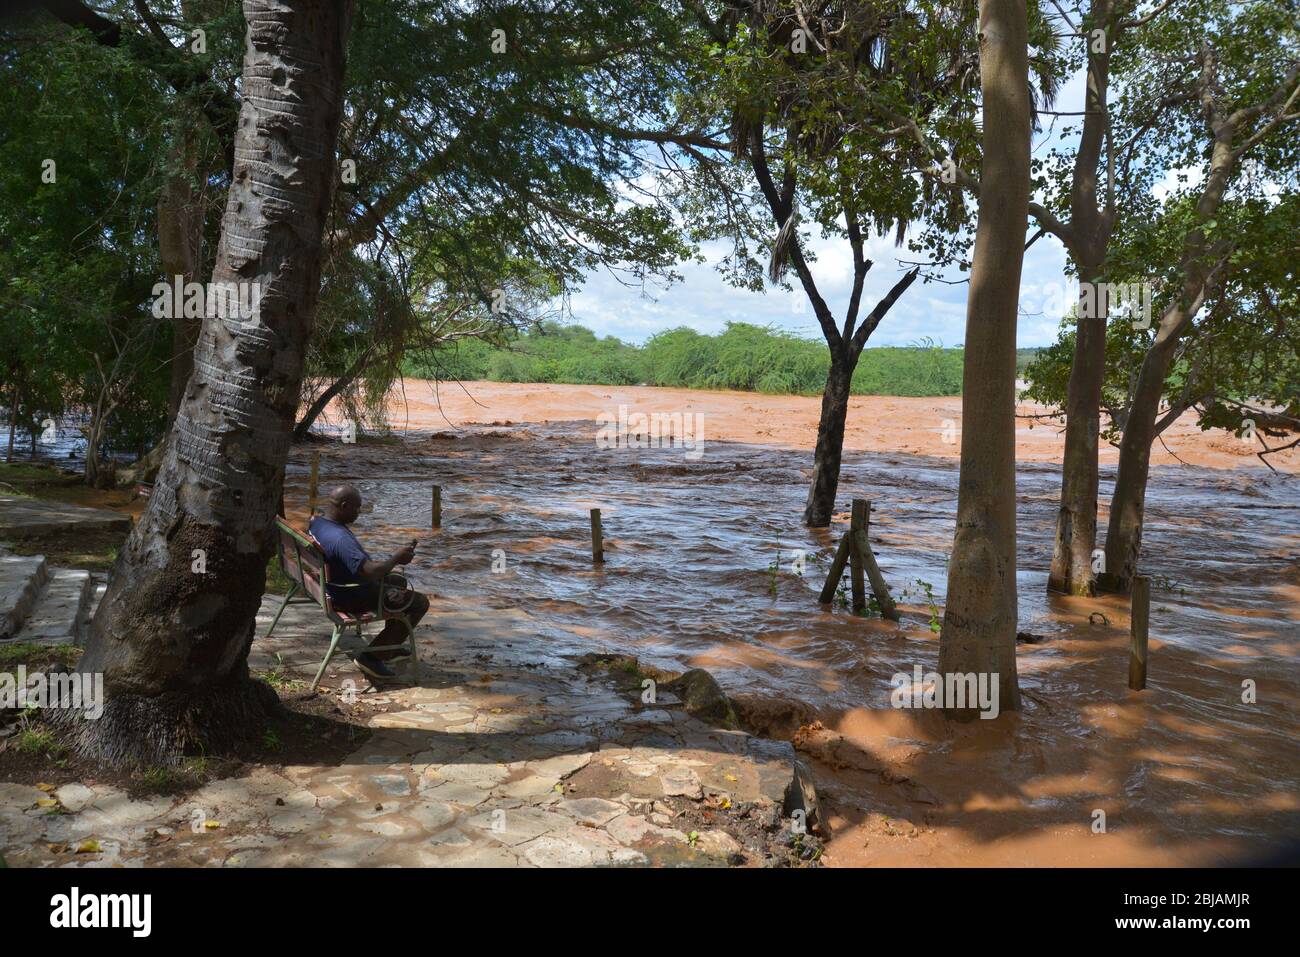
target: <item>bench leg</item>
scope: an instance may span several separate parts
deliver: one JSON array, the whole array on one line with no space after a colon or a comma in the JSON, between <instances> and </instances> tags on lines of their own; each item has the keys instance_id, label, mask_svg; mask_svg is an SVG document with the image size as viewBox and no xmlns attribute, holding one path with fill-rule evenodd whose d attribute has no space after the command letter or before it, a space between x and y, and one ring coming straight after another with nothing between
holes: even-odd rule
<instances>
[{"instance_id":1,"label":"bench leg","mask_svg":"<svg viewBox=\"0 0 1300 957\"><path fill-rule=\"evenodd\" d=\"M309 690L314 693L329 663L334 655L338 645L341 632L341 628L335 624L333 631L329 648L317 671Z\"/></svg>"},{"instance_id":2,"label":"bench leg","mask_svg":"<svg viewBox=\"0 0 1300 957\"><path fill-rule=\"evenodd\" d=\"M264 638L269 638L290 601L295 594L299 587L298 583L294 582L281 604Z\"/></svg>"},{"instance_id":3,"label":"bench leg","mask_svg":"<svg viewBox=\"0 0 1300 957\"><path fill-rule=\"evenodd\" d=\"M409 662L411 686L414 687L418 686L420 678L420 668L418 654L414 629L408 625L408 641L410 652L410 664Z\"/></svg>"}]
</instances>

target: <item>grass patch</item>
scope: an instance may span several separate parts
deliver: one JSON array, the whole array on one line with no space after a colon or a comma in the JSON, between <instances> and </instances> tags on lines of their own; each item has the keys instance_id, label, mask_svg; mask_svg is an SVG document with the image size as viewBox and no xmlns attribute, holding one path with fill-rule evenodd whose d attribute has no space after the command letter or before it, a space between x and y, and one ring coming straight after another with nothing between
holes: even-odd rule
<instances>
[{"instance_id":1,"label":"grass patch","mask_svg":"<svg viewBox=\"0 0 1300 957\"><path fill-rule=\"evenodd\" d=\"M173 794L202 786L208 780L209 768L207 759L203 757L188 758L175 766L152 766L139 769L132 774L131 782L133 794L139 795L156 794Z\"/></svg>"},{"instance_id":2,"label":"grass patch","mask_svg":"<svg viewBox=\"0 0 1300 957\"><path fill-rule=\"evenodd\" d=\"M56 668L71 668L80 658L83 649L69 644L57 644L49 645L26 642L0 643L0 671L10 672L19 665L25 665L29 671L34 669L49 670Z\"/></svg>"},{"instance_id":3,"label":"grass patch","mask_svg":"<svg viewBox=\"0 0 1300 957\"><path fill-rule=\"evenodd\" d=\"M125 533L80 529L70 529L21 539L10 542L10 550L17 555L44 555L50 565L95 571L110 571L114 566L125 537Z\"/></svg>"},{"instance_id":4,"label":"grass patch","mask_svg":"<svg viewBox=\"0 0 1300 957\"><path fill-rule=\"evenodd\" d=\"M78 482L76 476L64 472L50 465L24 462L0 463L0 482L17 490L21 494L29 495L33 487L55 484L64 485Z\"/></svg>"},{"instance_id":5,"label":"grass patch","mask_svg":"<svg viewBox=\"0 0 1300 957\"><path fill-rule=\"evenodd\" d=\"M24 726L19 729L14 737L14 747L21 753L32 755L49 757L56 760L62 756L64 749L51 731L42 727L36 726L24 720Z\"/></svg>"},{"instance_id":6,"label":"grass patch","mask_svg":"<svg viewBox=\"0 0 1300 957\"><path fill-rule=\"evenodd\" d=\"M305 683L301 680L289 677L285 669L282 656L276 652L277 663L275 667L263 672L254 672L255 676L266 683L279 694L296 691L303 687Z\"/></svg>"},{"instance_id":7,"label":"grass patch","mask_svg":"<svg viewBox=\"0 0 1300 957\"><path fill-rule=\"evenodd\" d=\"M281 595L286 594L293 584L292 580L285 574L281 566L278 555L273 554L269 560L266 569L266 582L264 590L265 593Z\"/></svg>"}]
</instances>

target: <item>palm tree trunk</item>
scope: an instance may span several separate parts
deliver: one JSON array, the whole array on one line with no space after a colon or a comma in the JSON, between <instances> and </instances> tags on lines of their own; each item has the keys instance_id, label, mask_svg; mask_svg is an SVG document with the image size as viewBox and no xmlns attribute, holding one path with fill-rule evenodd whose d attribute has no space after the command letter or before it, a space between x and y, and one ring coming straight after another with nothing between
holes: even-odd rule
<instances>
[{"instance_id":1,"label":"palm tree trunk","mask_svg":"<svg viewBox=\"0 0 1300 957\"><path fill-rule=\"evenodd\" d=\"M983 151L978 222L967 311L962 408L963 422L957 522L949 568L948 593L940 641L939 674L997 675L997 700L1000 711L1019 709L1015 638L1017 618L1015 458L1015 340L1019 289L1028 212L1030 125L1027 73L1027 16L1025 0L980 0L980 59L983 102ZM944 709L951 718L970 719L978 713L970 707L956 709L950 700Z\"/></svg>"},{"instance_id":2,"label":"palm tree trunk","mask_svg":"<svg viewBox=\"0 0 1300 957\"><path fill-rule=\"evenodd\" d=\"M250 282L261 292L252 316L212 314L204 319L191 379L171 429L156 489L117 562L112 584L99 609L79 669L104 674L106 706L100 721L68 721L78 751L109 763L166 763L197 747L212 748L259 731L278 701L272 691L248 676L247 659L273 541L270 529L280 495L306 350L319 289L322 235L330 204L343 83L344 56L352 9L351 0L243 0L248 29L234 167L213 277L214 284Z\"/></svg>"}]
</instances>

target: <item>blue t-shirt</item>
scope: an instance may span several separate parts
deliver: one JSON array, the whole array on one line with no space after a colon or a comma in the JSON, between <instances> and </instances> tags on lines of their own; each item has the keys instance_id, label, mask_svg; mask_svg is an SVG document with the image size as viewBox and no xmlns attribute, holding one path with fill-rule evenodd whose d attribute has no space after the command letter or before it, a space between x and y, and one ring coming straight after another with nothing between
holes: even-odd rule
<instances>
[{"instance_id":1,"label":"blue t-shirt","mask_svg":"<svg viewBox=\"0 0 1300 957\"><path fill-rule=\"evenodd\" d=\"M378 585L364 581L360 574L363 565L370 557L348 527L322 516L314 516L309 523L309 531L324 552L330 580L328 591L335 606L343 610L375 609L378 598ZM362 585L358 587L335 588L337 585Z\"/></svg>"}]
</instances>

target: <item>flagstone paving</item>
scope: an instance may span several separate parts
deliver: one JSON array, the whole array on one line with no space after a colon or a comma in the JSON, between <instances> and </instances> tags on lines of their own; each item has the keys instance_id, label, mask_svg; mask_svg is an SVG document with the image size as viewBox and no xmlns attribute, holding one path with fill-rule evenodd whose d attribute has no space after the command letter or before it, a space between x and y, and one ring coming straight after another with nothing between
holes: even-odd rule
<instances>
[{"instance_id":1,"label":"flagstone paving","mask_svg":"<svg viewBox=\"0 0 1300 957\"><path fill-rule=\"evenodd\" d=\"M795 757L791 745L707 726L686 714L672 696L661 691L655 703L643 705L605 675L584 673L529 633L529 617L519 609L482 614L437 607L420 630L422 673L419 686L373 690L345 658L336 659L324 681L327 693L382 709L368 720L374 734L337 766L264 765L239 778L212 781L184 797L132 798L115 787L69 783L52 791L0 782L0 845L10 866L118 866L125 865L526 867L770 863L771 836L783 834L788 845L797 826L781 817L786 791L794 775ZM291 676L309 680L328 636L328 624L308 606L289 606L272 640L257 639L249 662L254 671L280 667ZM264 604L258 632L263 633L276 604Z\"/></svg>"}]
</instances>

